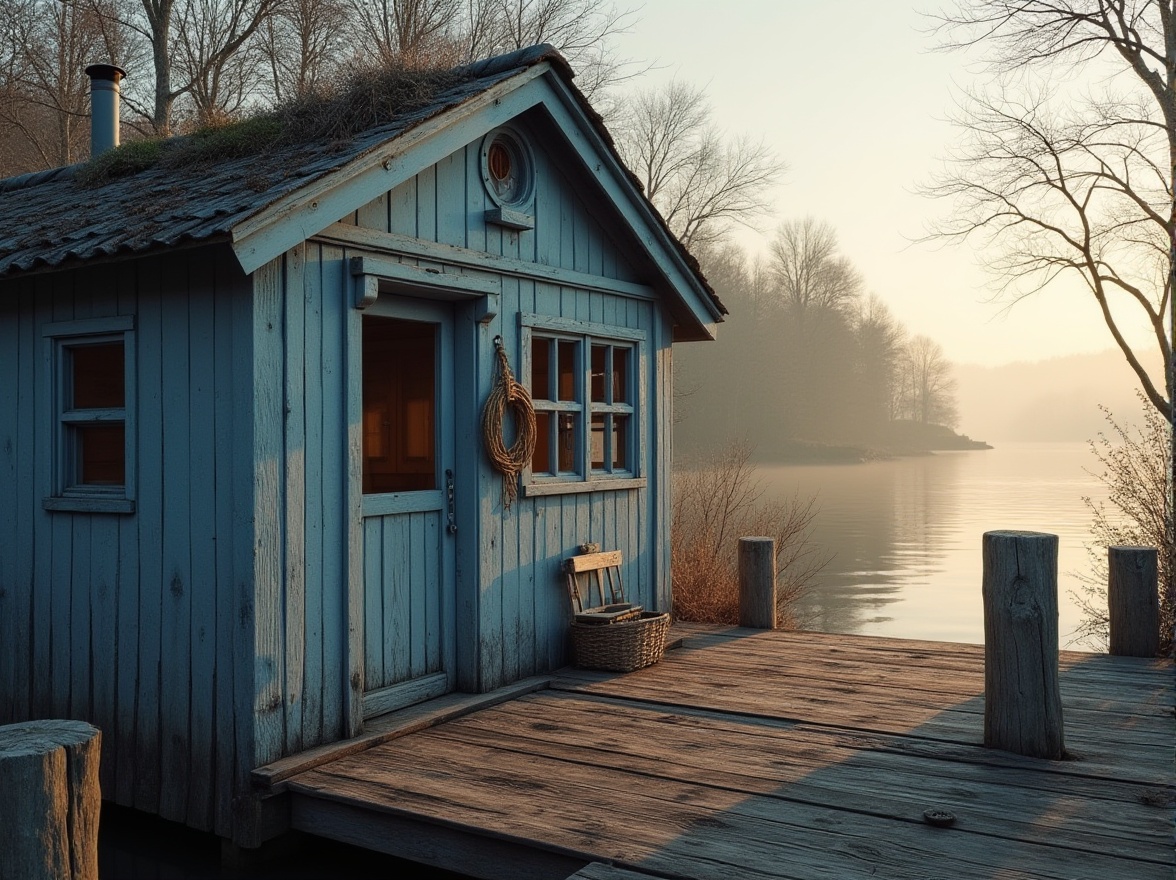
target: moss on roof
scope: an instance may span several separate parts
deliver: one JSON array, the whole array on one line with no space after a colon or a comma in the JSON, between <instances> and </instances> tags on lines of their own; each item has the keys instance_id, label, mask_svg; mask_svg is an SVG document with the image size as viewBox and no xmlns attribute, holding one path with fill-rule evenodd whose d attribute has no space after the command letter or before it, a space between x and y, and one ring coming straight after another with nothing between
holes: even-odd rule
<instances>
[{"instance_id":1,"label":"moss on roof","mask_svg":"<svg viewBox=\"0 0 1176 880\"><path fill-rule=\"evenodd\" d=\"M155 167L180 169L193 168L225 160L265 154L270 151L313 142L345 142L356 135L433 104L443 91L475 78L472 68L444 69L422 69L393 64L356 71L336 88L314 93L227 124L202 128L184 136L133 141L92 159L77 170L78 183L93 187Z\"/></svg>"}]
</instances>

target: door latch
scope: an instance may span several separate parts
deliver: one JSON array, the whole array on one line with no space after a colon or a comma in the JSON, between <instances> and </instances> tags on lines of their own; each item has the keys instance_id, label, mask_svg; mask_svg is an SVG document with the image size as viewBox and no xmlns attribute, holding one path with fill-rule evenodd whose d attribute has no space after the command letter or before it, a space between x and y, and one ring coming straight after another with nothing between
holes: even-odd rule
<instances>
[{"instance_id":1,"label":"door latch","mask_svg":"<svg viewBox=\"0 0 1176 880\"><path fill-rule=\"evenodd\" d=\"M457 530L455 514L455 497L454 474L452 469L446 469L445 473L446 479L447 523L447 531L451 534L455 534Z\"/></svg>"}]
</instances>

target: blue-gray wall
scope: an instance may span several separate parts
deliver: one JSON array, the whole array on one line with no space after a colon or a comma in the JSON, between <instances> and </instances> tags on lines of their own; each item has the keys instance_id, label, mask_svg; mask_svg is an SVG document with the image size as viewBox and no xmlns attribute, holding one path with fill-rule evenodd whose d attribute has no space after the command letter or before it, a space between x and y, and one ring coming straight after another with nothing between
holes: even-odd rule
<instances>
[{"instance_id":1,"label":"blue-gray wall","mask_svg":"<svg viewBox=\"0 0 1176 880\"><path fill-rule=\"evenodd\" d=\"M180 250L165 258L127 261L0 283L0 370L5 377L0 397L0 715L0 723L42 717L84 718L104 731L101 779L104 797L204 829L231 832L232 796L246 784L253 757L249 641L252 637L251 493L249 385L240 378L251 370L250 284L227 249ZM50 512L41 506L50 489L53 421L48 351L40 330L46 323L118 315L135 317L137 489L134 514Z\"/></svg>"}]
</instances>

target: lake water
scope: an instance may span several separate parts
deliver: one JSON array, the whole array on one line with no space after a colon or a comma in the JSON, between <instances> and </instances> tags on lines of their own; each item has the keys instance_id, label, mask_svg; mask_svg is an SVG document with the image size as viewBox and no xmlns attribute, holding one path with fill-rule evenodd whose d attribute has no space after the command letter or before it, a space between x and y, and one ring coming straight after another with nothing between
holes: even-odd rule
<instances>
[{"instance_id":1,"label":"lake water","mask_svg":"<svg viewBox=\"0 0 1176 880\"><path fill-rule=\"evenodd\" d=\"M1059 535L1059 629L1061 646L1084 651L1092 648L1072 642L1081 614L1068 592L1079 589L1076 575L1090 569L1084 546L1091 517L1081 498L1106 499L1106 490L1088 471L1099 467L1086 443L1009 443L984 451L954 452L854 465L801 465L761 467L757 472L770 496L815 495L819 509L812 530L813 541L834 555L798 609L806 627L821 631L983 643L981 539L986 530L1019 529L1049 532Z\"/></svg>"}]
</instances>

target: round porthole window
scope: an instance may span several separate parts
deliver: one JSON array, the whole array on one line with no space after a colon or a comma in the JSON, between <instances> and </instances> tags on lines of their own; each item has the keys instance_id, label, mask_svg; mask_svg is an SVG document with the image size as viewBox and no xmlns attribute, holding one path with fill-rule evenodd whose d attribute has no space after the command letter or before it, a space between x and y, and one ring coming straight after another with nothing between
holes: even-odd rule
<instances>
[{"instance_id":1,"label":"round porthole window","mask_svg":"<svg viewBox=\"0 0 1176 880\"><path fill-rule=\"evenodd\" d=\"M482 149L482 166L484 181L488 192L495 202L505 207L516 208L525 206L531 197L532 169L529 153L520 138L509 130L499 130L487 136Z\"/></svg>"}]
</instances>

